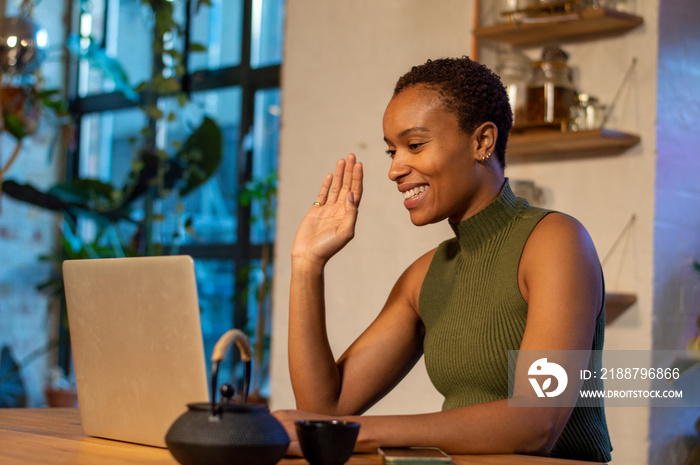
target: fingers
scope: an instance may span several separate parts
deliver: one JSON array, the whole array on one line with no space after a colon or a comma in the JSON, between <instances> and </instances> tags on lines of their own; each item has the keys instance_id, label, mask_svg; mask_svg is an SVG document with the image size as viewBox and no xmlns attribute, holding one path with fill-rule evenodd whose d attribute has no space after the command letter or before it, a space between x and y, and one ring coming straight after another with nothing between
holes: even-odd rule
<instances>
[{"instance_id":1,"label":"fingers","mask_svg":"<svg viewBox=\"0 0 700 465\"><path fill-rule=\"evenodd\" d=\"M345 165L344 176L342 180L342 190L346 192L350 191L353 180L354 168L356 165L356 158L354 154L349 154L346 161Z\"/></svg>"},{"instance_id":2,"label":"fingers","mask_svg":"<svg viewBox=\"0 0 700 465\"><path fill-rule=\"evenodd\" d=\"M353 193L353 200L351 201L356 207L359 206L363 190L363 168L362 163L356 162L356 158L354 154L349 154L347 159L341 159L337 162L334 174L329 174L325 177L318 195L314 204L316 206L324 205L328 203L333 204L337 202L342 196L346 202L350 199L349 194Z\"/></svg>"},{"instance_id":3,"label":"fingers","mask_svg":"<svg viewBox=\"0 0 700 465\"><path fill-rule=\"evenodd\" d=\"M346 165L346 161L343 159L338 160L333 178L333 183L329 193L328 200L329 203L336 203L340 194L341 189L343 182Z\"/></svg>"},{"instance_id":4,"label":"fingers","mask_svg":"<svg viewBox=\"0 0 700 465\"><path fill-rule=\"evenodd\" d=\"M354 165L352 175L351 193L353 194L355 206L359 208L360 201L362 196L363 188L363 168L362 163L359 162Z\"/></svg>"},{"instance_id":5,"label":"fingers","mask_svg":"<svg viewBox=\"0 0 700 465\"><path fill-rule=\"evenodd\" d=\"M327 174L323 181L322 186L318 195L316 199L316 203L321 205L325 204L328 198L328 194L333 180L333 174Z\"/></svg>"},{"instance_id":6,"label":"fingers","mask_svg":"<svg viewBox=\"0 0 700 465\"><path fill-rule=\"evenodd\" d=\"M333 178L332 188L330 190L327 201L331 203L335 203L343 196L343 200L347 200L347 196L350 192L354 192L355 204L358 205L362 194L362 185L363 171L361 163L356 162L356 156L350 153L347 158L338 160Z\"/></svg>"}]
</instances>

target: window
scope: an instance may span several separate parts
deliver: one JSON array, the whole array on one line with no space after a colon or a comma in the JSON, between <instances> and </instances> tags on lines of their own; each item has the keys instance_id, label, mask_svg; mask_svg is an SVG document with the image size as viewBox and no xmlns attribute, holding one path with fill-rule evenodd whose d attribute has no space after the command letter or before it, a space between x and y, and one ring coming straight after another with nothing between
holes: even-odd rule
<instances>
[{"instance_id":1,"label":"window","mask_svg":"<svg viewBox=\"0 0 700 465\"><path fill-rule=\"evenodd\" d=\"M245 329L256 349L267 351L270 321L260 321L261 315L269 315L270 303L266 293L259 294L263 278L271 276L271 245L274 240L274 210L280 106L279 77L282 54L284 0L186 0L143 2L139 0L80 0L73 47L79 54L75 69L75 84L71 103L78 122L78 143L69 164L69 177L97 178L118 188L126 184L136 155L144 143L163 154L173 150L207 117L215 121L222 133L222 158L217 172L185 198L174 194L157 198L153 205L141 204L131 215L157 214L162 220L154 223L153 237L169 252L188 254L195 259L206 354L210 354L216 340L229 328ZM182 34L166 33L162 35L162 60L154 41L157 17L148 4L167 5ZM188 101L183 106L177 93L161 89L153 94L133 92L132 87L141 82L153 83L158 78L178 77ZM97 228L88 219L78 218L80 235L94 240ZM116 232L126 238L135 232L126 226ZM234 375L222 367L220 383ZM265 397L267 387L262 383L257 386ZM260 373L267 367L254 365L254 372Z\"/></svg>"}]
</instances>

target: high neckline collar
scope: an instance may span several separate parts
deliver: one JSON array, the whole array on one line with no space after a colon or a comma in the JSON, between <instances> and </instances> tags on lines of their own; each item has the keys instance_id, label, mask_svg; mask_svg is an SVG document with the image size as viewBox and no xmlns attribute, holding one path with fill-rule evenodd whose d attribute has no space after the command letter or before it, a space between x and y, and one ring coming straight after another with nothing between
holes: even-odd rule
<instances>
[{"instance_id":1,"label":"high neckline collar","mask_svg":"<svg viewBox=\"0 0 700 465\"><path fill-rule=\"evenodd\" d=\"M519 205L527 205L526 199L516 197L510 187L507 177L498 196L486 207L472 216L458 223L449 223L452 228L462 248L471 248L479 246L489 239L509 223L509 222L515 215Z\"/></svg>"}]
</instances>

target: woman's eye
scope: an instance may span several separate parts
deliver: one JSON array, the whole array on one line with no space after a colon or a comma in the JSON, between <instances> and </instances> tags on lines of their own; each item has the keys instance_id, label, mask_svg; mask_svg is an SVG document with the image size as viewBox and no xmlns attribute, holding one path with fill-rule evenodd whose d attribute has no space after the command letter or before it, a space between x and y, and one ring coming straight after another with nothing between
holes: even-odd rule
<instances>
[{"instance_id":1,"label":"woman's eye","mask_svg":"<svg viewBox=\"0 0 700 465\"><path fill-rule=\"evenodd\" d=\"M416 150L422 146L424 144L422 143L415 143L411 144L408 144L408 148L411 150Z\"/></svg>"},{"instance_id":2,"label":"woman's eye","mask_svg":"<svg viewBox=\"0 0 700 465\"><path fill-rule=\"evenodd\" d=\"M396 153L396 150L392 149L388 149L385 151L392 159Z\"/></svg>"}]
</instances>

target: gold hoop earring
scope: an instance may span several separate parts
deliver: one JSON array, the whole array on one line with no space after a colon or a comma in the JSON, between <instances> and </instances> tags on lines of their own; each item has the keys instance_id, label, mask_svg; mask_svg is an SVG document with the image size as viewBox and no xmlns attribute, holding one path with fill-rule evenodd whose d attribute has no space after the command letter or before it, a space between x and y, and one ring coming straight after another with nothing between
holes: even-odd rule
<instances>
[{"instance_id":1,"label":"gold hoop earring","mask_svg":"<svg viewBox=\"0 0 700 465\"><path fill-rule=\"evenodd\" d=\"M479 162L483 163L485 162L491 157L492 153L493 152L488 152L487 154L480 159L479 158Z\"/></svg>"}]
</instances>

